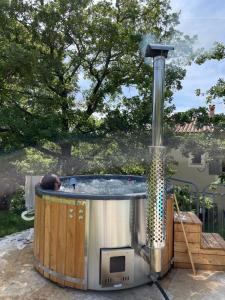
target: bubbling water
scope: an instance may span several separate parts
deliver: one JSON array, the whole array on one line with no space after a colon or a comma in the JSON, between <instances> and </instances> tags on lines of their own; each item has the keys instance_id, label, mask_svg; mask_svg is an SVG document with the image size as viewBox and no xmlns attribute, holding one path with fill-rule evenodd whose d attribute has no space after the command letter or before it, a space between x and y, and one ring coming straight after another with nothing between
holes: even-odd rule
<instances>
[{"instance_id":1,"label":"bubbling water","mask_svg":"<svg viewBox=\"0 0 225 300\"><path fill-rule=\"evenodd\" d=\"M143 182L137 181L128 177L128 179L93 179L77 180L71 184L71 179L63 181L60 191L71 193L80 194L103 195L124 195L138 193L147 193L147 184L144 180Z\"/></svg>"}]
</instances>

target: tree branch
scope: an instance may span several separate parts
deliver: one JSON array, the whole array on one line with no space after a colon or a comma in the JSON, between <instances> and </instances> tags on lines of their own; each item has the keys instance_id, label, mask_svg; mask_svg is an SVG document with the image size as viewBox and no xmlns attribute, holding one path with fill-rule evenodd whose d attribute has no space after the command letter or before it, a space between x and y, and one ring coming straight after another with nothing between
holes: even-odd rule
<instances>
[{"instance_id":1,"label":"tree branch","mask_svg":"<svg viewBox=\"0 0 225 300\"><path fill-rule=\"evenodd\" d=\"M29 116L33 118L38 118L38 117L34 115L22 107L15 101L14 103L18 109Z\"/></svg>"},{"instance_id":2,"label":"tree branch","mask_svg":"<svg viewBox=\"0 0 225 300\"><path fill-rule=\"evenodd\" d=\"M53 151L45 148L41 146L36 145L31 147L47 155L51 156L55 158L60 158L61 156L62 155L58 152Z\"/></svg>"},{"instance_id":3,"label":"tree branch","mask_svg":"<svg viewBox=\"0 0 225 300\"><path fill-rule=\"evenodd\" d=\"M26 91L21 91L17 90L7 89L3 88L5 89L0 88L0 92L4 92L5 91L10 93L11 94L15 93L20 94L27 96L31 96L36 98L38 97L42 97L42 95L38 95L38 94L36 95L30 92ZM48 96L47 98L45 95L45 98L52 100L54 100L54 98Z\"/></svg>"},{"instance_id":4,"label":"tree branch","mask_svg":"<svg viewBox=\"0 0 225 300\"><path fill-rule=\"evenodd\" d=\"M75 74L78 70L81 65L81 63L79 63L78 65L77 63L77 67L76 65L73 70L72 69L71 73L65 80L66 83L72 79ZM67 70L68 72L71 67L72 65L72 63Z\"/></svg>"},{"instance_id":5,"label":"tree branch","mask_svg":"<svg viewBox=\"0 0 225 300\"><path fill-rule=\"evenodd\" d=\"M107 74L108 68L111 58L111 48L107 57L105 65L103 70L102 75L98 80L97 78L97 82L93 90L91 98L94 101L90 101L90 102L87 108L86 113L89 116L94 112L97 107L98 104L100 100L100 98L96 97L97 94L101 86L103 81L105 78Z\"/></svg>"}]
</instances>

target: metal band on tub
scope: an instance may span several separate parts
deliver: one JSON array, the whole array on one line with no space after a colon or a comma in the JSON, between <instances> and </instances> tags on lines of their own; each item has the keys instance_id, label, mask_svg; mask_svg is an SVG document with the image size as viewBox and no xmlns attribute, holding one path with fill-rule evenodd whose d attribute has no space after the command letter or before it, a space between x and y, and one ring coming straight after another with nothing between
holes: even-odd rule
<instances>
[{"instance_id":1,"label":"metal band on tub","mask_svg":"<svg viewBox=\"0 0 225 300\"><path fill-rule=\"evenodd\" d=\"M72 277L70 276L64 275L53 270L47 267L42 264L34 257L34 264L36 268L39 268L50 275L51 275L61 280L67 281L73 283L84 285L85 283L84 279Z\"/></svg>"},{"instance_id":2,"label":"metal band on tub","mask_svg":"<svg viewBox=\"0 0 225 300\"><path fill-rule=\"evenodd\" d=\"M53 197L48 195L43 195L41 198L44 200L49 202L62 204L78 206L83 205L83 207L86 203L86 201L84 200L77 200L61 198L57 197Z\"/></svg>"}]
</instances>

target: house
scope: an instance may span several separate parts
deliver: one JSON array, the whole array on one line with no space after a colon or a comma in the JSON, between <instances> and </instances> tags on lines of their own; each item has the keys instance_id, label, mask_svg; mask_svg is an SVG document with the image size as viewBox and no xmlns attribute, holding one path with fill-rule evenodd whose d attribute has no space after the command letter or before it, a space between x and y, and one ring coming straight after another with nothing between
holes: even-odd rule
<instances>
[{"instance_id":1,"label":"house","mask_svg":"<svg viewBox=\"0 0 225 300\"><path fill-rule=\"evenodd\" d=\"M177 163L177 170L174 177L192 182L196 185L200 193L204 191L209 193L205 195L210 198L213 204L211 209L205 211L204 224L206 230L221 233L221 235L225 236L223 229L225 222L225 186L214 186L215 190L210 190L209 187L212 183L219 182L219 175L225 174L225 155L215 155L215 157L210 157L210 154L206 152L204 154L194 147L196 140L199 136L199 134L205 134L206 138L208 134L212 135L215 131L213 125L203 126L202 128L198 128L196 119L193 119L191 122L183 125L177 125L175 129L175 134L193 137L193 151L191 151L185 156L180 149L171 149L170 155ZM209 105L209 116L213 118L215 111L215 105Z\"/></svg>"},{"instance_id":2,"label":"house","mask_svg":"<svg viewBox=\"0 0 225 300\"><path fill-rule=\"evenodd\" d=\"M178 162L178 166L177 170L176 177L182 178L186 180L194 181L197 185L201 191L205 186L218 179L218 175L221 175L225 170L225 157L218 156L216 157L209 157L209 153L202 153L193 148L193 151L188 154L188 157L184 156L178 148L178 150L172 149L171 156ZM197 121L194 117L191 122L183 125L177 125L175 129L175 133L179 135L191 135L194 139L198 139L198 133L213 134L214 130L214 125L207 125L200 128L197 125ZM209 117L213 117L215 113L215 105L209 105Z\"/></svg>"}]
</instances>

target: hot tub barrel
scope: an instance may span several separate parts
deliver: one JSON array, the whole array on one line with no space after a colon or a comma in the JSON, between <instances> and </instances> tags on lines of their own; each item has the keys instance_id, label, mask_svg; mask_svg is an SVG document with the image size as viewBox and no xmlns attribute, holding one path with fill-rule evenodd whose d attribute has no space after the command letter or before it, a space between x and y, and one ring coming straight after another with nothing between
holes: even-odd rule
<instances>
[{"instance_id":1,"label":"hot tub barrel","mask_svg":"<svg viewBox=\"0 0 225 300\"><path fill-rule=\"evenodd\" d=\"M36 269L45 277L63 286L67 286L82 289L109 290L133 287L150 281L148 275L149 271L149 267L145 261L131 248L131 238L132 234L130 224L132 201L138 201L139 205L139 209L137 215L137 232L140 240L145 238L145 232L141 229L146 227L144 213L146 201L146 194L112 195L86 195L61 192L45 191L38 187L36 189L35 215L34 256L34 264ZM173 254L173 199L170 194L167 199L167 234L166 245L162 254L162 261L163 269L161 275L165 274L171 267L171 261ZM127 176L103 176L107 179L112 178L118 178L129 179ZM136 176L129 176L129 178L137 180L146 180L142 177ZM118 280L123 282L120 284L115 284Z\"/></svg>"}]
</instances>

